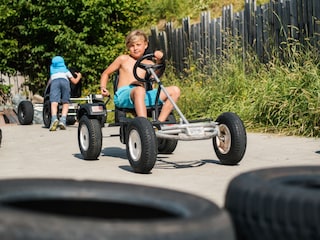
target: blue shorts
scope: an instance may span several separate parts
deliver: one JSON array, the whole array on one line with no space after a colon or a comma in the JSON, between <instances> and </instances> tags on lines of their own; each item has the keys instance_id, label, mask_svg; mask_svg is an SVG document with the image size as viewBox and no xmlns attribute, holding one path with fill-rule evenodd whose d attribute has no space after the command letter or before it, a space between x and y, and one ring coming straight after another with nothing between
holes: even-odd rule
<instances>
[{"instance_id":1,"label":"blue shorts","mask_svg":"<svg viewBox=\"0 0 320 240\"><path fill-rule=\"evenodd\" d=\"M134 104L130 96L130 94L133 88L137 87L133 85L128 85L130 86L125 86L118 89L115 94L114 97L114 102L116 107L123 108L130 108L134 109ZM158 89L154 89L146 92L145 101L146 107L155 106L155 103ZM158 104L161 105L164 103L159 99Z\"/></svg>"},{"instance_id":2,"label":"blue shorts","mask_svg":"<svg viewBox=\"0 0 320 240\"><path fill-rule=\"evenodd\" d=\"M50 102L57 102L68 103L70 98L70 85L69 80L63 78L59 78L51 81L50 85Z\"/></svg>"}]
</instances>

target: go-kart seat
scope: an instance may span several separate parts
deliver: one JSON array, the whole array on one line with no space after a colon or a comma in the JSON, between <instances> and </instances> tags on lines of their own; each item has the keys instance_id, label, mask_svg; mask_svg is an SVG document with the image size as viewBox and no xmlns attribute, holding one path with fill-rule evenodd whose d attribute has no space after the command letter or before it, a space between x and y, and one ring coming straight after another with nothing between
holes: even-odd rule
<instances>
[{"instance_id":1,"label":"go-kart seat","mask_svg":"<svg viewBox=\"0 0 320 240\"><path fill-rule=\"evenodd\" d=\"M73 84L70 80L70 97L73 98L80 98L82 94L82 81L81 78L77 84ZM78 71L74 68L69 68L69 69L75 79L78 76L74 74L76 73L74 72L80 72Z\"/></svg>"},{"instance_id":2,"label":"go-kart seat","mask_svg":"<svg viewBox=\"0 0 320 240\"><path fill-rule=\"evenodd\" d=\"M70 98L80 98L82 94L82 81L80 78L80 80L77 84L73 84L70 80ZM44 100L49 100L50 92L50 90L51 84L47 84L44 94ZM72 73L75 78L77 77L74 72L77 71L73 68L69 68L70 72Z\"/></svg>"}]
</instances>

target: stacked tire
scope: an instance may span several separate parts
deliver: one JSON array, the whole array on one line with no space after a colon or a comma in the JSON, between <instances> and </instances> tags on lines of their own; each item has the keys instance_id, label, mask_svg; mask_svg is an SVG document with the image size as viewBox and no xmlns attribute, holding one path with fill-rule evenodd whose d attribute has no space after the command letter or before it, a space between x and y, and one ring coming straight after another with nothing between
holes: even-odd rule
<instances>
[{"instance_id":1,"label":"stacked tire","mask_svg":"<svg viewBox=\"0 0 320 240\"><path fill-rule=\"evenodd\" d=\"M210 201L185 193L159 188L120 183L55 179L14 179L0 181L0 239L86 239L135 239L139 240L150 239L173 239L178 240L199 239L203 240L208 239L231 240L235 239L232 223L227 212L220 208Z\"/></svg>"},{"instance_id":2,"label":"stacked tire","mask_svg":"<svg viewBox=\"0 0 320 240\"><path fill-rule=\"evenodd\" d=\"M302 166L298 167L287 167L263 169L244 173L234 178L230 183L227 190L225 208L230 214L233 220L237 238L239 240L289 240L302 240L320 239L320 166Z\"/></svg>"},{"instance_id":3,"label":"stacked tire","mask_svg":"<svg viewBox=\"0 0 320 240\"><path fill-rule=\"evenodd\" d=\"M20 124L23 125L28 125L32 124L34 116L34 110L32 102L27 100L22 100L18 105L18 119Z\"/></svg>"}]
</instances>

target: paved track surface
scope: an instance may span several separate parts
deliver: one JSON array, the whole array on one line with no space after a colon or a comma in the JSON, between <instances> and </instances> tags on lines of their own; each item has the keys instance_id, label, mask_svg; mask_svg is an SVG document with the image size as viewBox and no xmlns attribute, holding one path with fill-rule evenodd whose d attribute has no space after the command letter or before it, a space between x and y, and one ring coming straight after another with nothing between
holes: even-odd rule
<instances>
[{"instance_id":1,"label":"paved track surface","mask_svg":"<svg viewBox=\"0 0 320 240\"><path fill-rule=\"evenodd\" d=\"M50 132L40 124L26 126L18 125L6 125L1 127L3 134L2 146L0 150L0 179L17 178L68 178L80 180L94 180L132 183L160 187L191 193L208 199L223 207L225 194L228 184L232 178L241 173L252 170L269 167L307 165L320 165L320 140L312 138L292 137L264 134L248 133L247 151L242 161L237 166L224 166L220 164L214 152L211 140L194 141L188 142L181 141L173 154L167 155L158 155L158 160L151 174L139 174L133 173L126 156L125 145L121 144L118 137L110 137L110 134L118 134L118 127L103 127L103 140L102 153L98 160L92 161L83 160L78 147L77 132L77 125L70 126L64 131Z\"/></svg>"}]
</instances>

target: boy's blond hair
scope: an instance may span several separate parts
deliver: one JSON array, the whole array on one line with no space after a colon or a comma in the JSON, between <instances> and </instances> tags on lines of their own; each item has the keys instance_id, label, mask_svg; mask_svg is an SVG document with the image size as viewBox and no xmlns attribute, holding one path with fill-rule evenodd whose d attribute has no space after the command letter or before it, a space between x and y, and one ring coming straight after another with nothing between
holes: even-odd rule
<instances>
[{"instance_id":1,"label":"boy's blond hair","mask_svg":"<svg viewBox=\"0 0 320 240\"><path fill-rule=\"evenodd\" d=\"M130 45L141 38L143 38L145 42L148 42L148 39L146 34L141 30L135 30L131 32L127 35L126 40L126 46L129 50Z\"/></svg>"}]
</instances>

